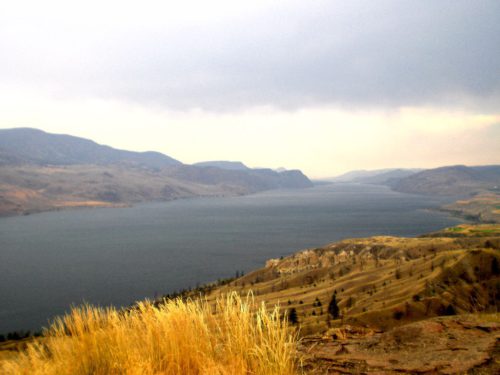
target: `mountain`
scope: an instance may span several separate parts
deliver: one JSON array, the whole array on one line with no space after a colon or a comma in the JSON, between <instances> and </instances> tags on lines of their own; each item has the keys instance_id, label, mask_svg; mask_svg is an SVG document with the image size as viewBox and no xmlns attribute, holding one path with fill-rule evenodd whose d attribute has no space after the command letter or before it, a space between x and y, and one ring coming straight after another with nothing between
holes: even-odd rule
<instances>
[{"instance_id":1,"label":"mountain","mask_svg":"<svg viewBox=\"0 0 500 375\"><path fill-rule=\"evenodd\" d=\"M494 165L469 167L462 165L456 165L424 170L420 169L386 169L369 171L361 170L349 172L329 180L335 182L352 182L370 184L385 185L396 191L415 194L453 196L462 198L439 208L441 210L474 222L487 223L500 223L500 165Z\"/></svg>"},{"instance_id":2,"label":"mountain","mask_svg":"<svg viewBox=\"0 0 500 375\"><path fill-rule=\"evenodd\" d=\"M382 185L386 185L390 186L400 180L407 177L419 172L423 169L392 169L387 171L370 176L363 177L356 179L356 182L370 184Z\"/></svg>"},{"instance_id":3,"label":"mountain","mask_svg":"<svg viewBox=\"0 0 500 375\"><path fill-rule=\"evenodd\" d=\"M121 164L136 166L143 166L151 168L161 168L166 166L182 164L178 161L159 152L136 152L120 150L107 146L100 145L90 140L68 135L51 134L33 128L17 128L13 129L0 129L0 164L23 164L58 165L93 164L98 165Z\"/></svg>"},{"instance_id":4,"label":"mountain","mask_svg":"<svg viewBox=\"0 0 500 375\"><path fill-rule=\"evenodd\" d=\"M373 184L381 184L386 185L392 183L396 180L409 176L418 172L422 171L422 169L410 169L394 168L392 169L366 170L359 170L351 171L336 177L329 179L330 181L337 182L349 182Z\"/></svg>"},{"instance_id":5,"label":"mountain","mask_svg":"<svg viewBox=\"0 0 500 375\"><path fill-rule=\"evenodd\" d=\"M471 195L489 191L496 192L500 192L500 165L468 167L463 165L449 166L426 170L420 172L401 179L392 185L394 190L407 193L449 195Z\"/></svg>"},{"instance_id":6,"label":"mountain","mask_svg":"<svg viewBox=\"0 0 500 375\"><path fill-rule=\"evenodd\" d=\"M223 184L229 186L242 186L250 192L255 192L272 189L281 188L304 188L314 186L311 182L300 170L293 170L280 173L274 171L270 169L250 169L244 170L224 169L216 167L208 167L190 166L182 165L184 166L174 167L170 169L169 175L177 179L207 185L212 185Z\"/></svg>"},{"instance_id":7,"label":"mountain","mask_svg":"<svg viewBox=\"0 0 500 375\"><path fill-rule=\"evenodd\" d=\"M363 178L375 176L378 174L384 173L388 171L390 171L390 169L381 169L379 170L356 170L350 171L338 176L330 178L328 178L329 181L338 182L357 182L358 179Z\"/></svg>"},{"instance_id":8,"label":"mountain","mask_svg":"<svg viewBox=\"0 0 500 375\"><path fill-rule=\"evenodd\" d=\"M75 207L106 207L123 206L145 201L164 200L202 196L232 196L253 193L265 190L280 188L303 188L312 186L311 182L302 172L295 170L278 173L269 169L250 169L233 162L217 162L219 166L186 165L168 156L155 152L134 152L114 149L110 147L99 145L93 141L72 136L49 134L36 129L23 128L17 129L0 130L0 215L21 214ZM233 168L223 168L219 165L229 166Z\"/></svg>"},{"instance_id":9,"label":"mountain","mask_svg":"<svg viewBox=\"0 0 500 375\"><path fill-rule=\"evenodd\" d=\"M214 167L223 169L234 170L247 170L251 169L241 162L237 161L208 161L204 162L200 162L192 164L195 166L204 167Z\"/></svg>"}]
</instances>

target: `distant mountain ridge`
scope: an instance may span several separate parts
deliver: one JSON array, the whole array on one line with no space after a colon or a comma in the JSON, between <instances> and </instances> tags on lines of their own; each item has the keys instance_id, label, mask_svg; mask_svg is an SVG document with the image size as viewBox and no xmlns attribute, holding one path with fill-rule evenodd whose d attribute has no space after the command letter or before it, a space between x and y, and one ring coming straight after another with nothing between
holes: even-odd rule
<instances>
[{"instance_id":1,"label":"distant mountain ridge","mask_svg":"<svg viewBox=\"0 0 500 375\"><path fill-rule=\"evenodd\" d=\"M98 144L90 140L68 135L50 134L37 129L29 128L17 128L13 129L0 129L0 164L24 164L57 165L90 164L103 165L119 163L152 168L159 168L172 165L180 165L179 161L158 152L137 152L121 150Z\"/></svg>"},{"instance_id":2,"label":"distant mountain ridge","mask_svg":"<svg viewBox=\"0 0 500 375\"><path fill-rule=\"evenodd\" d=\"M354 182L358 183L379 184L387 184L389 181L406 177L423 170L415 168L414 169L394 168L387 168L389 169L367 170L357 170L348 172L330 179L328 180L335 182Z\"/></svg>"},{"instance_id":3,"label":"distant mountain ridge","mask_svg":"<svg viewBox=\"0 0 500 375\"><path fill-rule=\"evenodd\" d=\"M456 165L454 166L446 166L430 169L398 169L362 170L351 171L331 179L329 181L338 182L350 182L385 185L390 187L394 190L407 193L422 194L449 195L469 195L484 192L500 192L500 165L472 166Z\"/></svg>"},{"instance_id":4,"label":"distant mountain ridge","mask_svg":"<svg viewBox=\"0 0 500 375\"><path fill-rule=\"evenodd\" d=\"M238 162L209 162L196 165L187 165L166 155L156 152L135 152L115 149L111 147L100 145L90 140L67 135L57 135L30 128L0 130L0 215L36 212L70 207L91 206L105 207L126 205L144 201L165 200L201 196L230 196L247 194L277 188L304 188L314 186L311 182L301 171L293 170L279 173L268 169L251 169Z\"/></svg>"},{"instance_id":5,"label":"distant mountain ridge","mask_svg":"<svg viewBox=\"0 0 500 375\"><path fill-rule=\"evenodd\" d=\"M299 170L293 170L279 173L269 169L250 169L242 170L226 169L215 167L204 167L183 165L183 166L171 168L171 176L184 181L188 181L210 185L215 185L219 183L223 183L233 185L242 185L247 187L253 192L279 188L304 188L313 186L306 176Z\"/></svg>"},{"instance_id":6,"label":"distant mountain ridge","mask_svg":"<svg viewBox=\"0 0 500 375\"><path fill-rule=\"evenodd\" d=\"M486 191L495 191L500 192L500 165L478 166L469 167L462 165L448 166L426 170L420 172L406 177L395 182L392 186L393 190L409 193L447 195L466 195L475 194Z\"/></svg>"},{"instance_id":7,"label":"distant mountain ridge","mask_svg":"<svg viewBox=\"0 0 500 375\"><path fill-rule=\"evenodd\" d=\"M251 169L244 164L244 163L237 161L206 161L204 162L198 162L193 164L194 166L205 167L214 167L223 169L234 170L247 170Z\"/></svg>"}]
</instances>

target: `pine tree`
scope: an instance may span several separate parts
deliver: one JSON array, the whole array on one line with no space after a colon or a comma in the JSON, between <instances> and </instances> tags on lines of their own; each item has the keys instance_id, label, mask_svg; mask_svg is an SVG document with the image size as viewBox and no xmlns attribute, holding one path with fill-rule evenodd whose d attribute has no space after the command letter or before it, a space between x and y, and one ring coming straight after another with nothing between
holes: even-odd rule
<instances>
[{"instance_id":1,"label":"pine tree","mask_svg":"<svg viewBox=\"0 0 500 375\"><path fill-rule=\"evenodd\" d=\"M295 308L292 308L289 310L288 319L291 324L298 324L298 318L297 313Z\"/></svg>"},{"instance_id":2,"label":"pine tree","mask_svg":"<svg viewBox=\"0 0 500 375\"><path fill-rule=\"evenodd\" d=\"M496 257L493 257L491 265L491 271L493 275L498 275L500 274L500 270L499 263Z\"/></svg>"},{"instance_id":3,"label":"pine tree","mask_svg":"<svg viewBox=\"0 0 500 375\"><path fill-rule=\"evenodd\" d=\"M331 315L333 319L338 319L339 315L339 308L337 303L336 294L334 293L328 307L328 311L330 315Z\"/></svg>"}]
</instances>

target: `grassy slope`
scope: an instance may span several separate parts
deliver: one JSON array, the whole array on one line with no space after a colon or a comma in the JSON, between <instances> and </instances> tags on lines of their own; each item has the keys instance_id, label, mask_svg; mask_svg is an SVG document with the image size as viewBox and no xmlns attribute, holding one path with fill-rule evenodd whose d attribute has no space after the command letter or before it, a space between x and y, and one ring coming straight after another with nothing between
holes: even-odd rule
<instances>
[{"instance_id":1,"label":"grassy slope","mask_svg":"<svg viewBox=\"0 0 500 375\"><path fill-rule=\"evenodd\" d=\"M361 324L385 329L412 321L442 315L450 304L457 313L496 311L500 303L500 274L492 273L492 264L495 258L500 263L500 225L487 225L477 226L463 225L457 228L420 238L377 237L347 240L316 249L302 251L280 260L269 260L266 266L212 292L208 298L214 298L220 293L235 290L244 294L252 289L258 301L265 301L270 305L279 304L284 308L297 310L303 335L325 331L329 325L339 325L341 321L329 321L327 309L332 294L336 291L344 323ZM393 319L396 312L401 315L399 319ZM317 307L317 299L322 303Z\"/></svg>"},{"instance_id":2,"label":"grassy slope","mask_svg":"<svg viewBox=\"0 0 500 375\"><path fill-rule=\"evenodd\" d=\"M478 222L491 223L495 223L500 224L500 194L491 192L479 194L469 199L459 200L451 204L446 205L442 207L442 210L464 218Z\"/></svg>"}]
</instances>

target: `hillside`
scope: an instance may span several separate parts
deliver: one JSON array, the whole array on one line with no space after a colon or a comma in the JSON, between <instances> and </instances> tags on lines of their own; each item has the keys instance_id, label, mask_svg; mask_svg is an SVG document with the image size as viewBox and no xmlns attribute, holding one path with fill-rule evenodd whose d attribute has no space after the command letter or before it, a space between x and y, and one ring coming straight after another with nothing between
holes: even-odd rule
<instances>
[{"instance_id":1,"label":"hillside","mask_svg":"<svg viewBox=\"0 0 500 375\"><path fill-rule=\"evenodd\" d=\"M25 214L51 210L78 207L111 207L124 206L144 201L167 200L200 196L215 196L237 194L244 190L226 188L224 191L216 186L212 186L185 182L169 177L166 172L112 165L108 166L90 165L55 166L44 166L22 165L24 166L0 167L0 215Z\"/></svg>"},{"instance_id":2,"label":"hillside","mask_svg":"<svg viewBox=\"0 0 500 375\"><path fill-rule=\"evenodd\" d=\"M461 198L453 203L442 206L441 210L474 222L487 223L500 223L500 165L474 167L458 166L450 166L423 171L393 182L389 185L395 190L406 193L437 195L460 196Z\"/></svg>"},{"instance_id":3,"label":"hillside","mask_svg":"<svg viewBox=\"0 0 500 375\"><path fill-rule=\"evenodd\" d=\"M0 130L0 215L24 214L50 210L77 207L107 207L124 206L144 201L165 200L203 196L230 196L246 194L277 188L303 188L312 186L311 182L302 172L295 170L280 173L267 169L254 169L222 168L215 166L186 165L168 156L154 152L139 153L114 149L110 147L99 145L92 141L71 136L49 134L36 129L22 128L16 129Z\"/></svg>"},{"instance_id":4,"label":"hillside","mask_svg":"<svg viewBox=\"0 0 500 375\"><path fill-rule=\"evenodd\" d=\"M397 191L416 194L443 195L455 196L476 194L487 191L500 192L500 166L496 165L470 167L462 165L456 166L447 166L431 169L394 169L364 170L352 171L336 177L330 180L334 182L350 182L387 185Z\"/></svg>"},{"instance_id":5,"label":"hillside","mask_svg":"<svg viewBox=\"0 0 500 375\"><path fill-rule=\"evenodd\" d=\"M500 223L500 193L486 192L488 193L481 193L469 198L457 200L456 202L442 206L440 210L444 211L471 221L487 223Z\"/></svg>"},{"instance_id":6,"label":"hillside","mask_svg":"<svg viewBox=\"0 0 500 375\"><path fill-rule=\"evenodd\" d=\"M346 240L314 249L304 250L282 259L269 260L264 268L251 272L225 286L208 291L209 300L232 289L244 294L252 290L257 301L266 301L269 305L280 304L285 311L295 310L303 341L301 347L306 366L315 373L329 373L335 369L341 373L355 373L374 371L385 373L452 373L468 371L475 366L484 366L486 373L491 373L487 364L500 359L500 318L497 312L500 306L500 227L496 225L462 226L416 238L380 237ZM328 312L328 307L334 293L339 307L339 319L332 319ZM460 348L464 360L457 362L455 348Z\"/></svg>"},{"instance_id":7,"label":"hillside","mask_svg":"<svg viewBox=\"0 0 500 375\"><path fill-rule=\"evenodd\" d=\"M449 166L426 170L410 169L390 169L367 171L353 171L337 177L331 181L338 182L352 182L368 184L386 185L396 191L413 194L449 196L455 198L462 197L455 202L442 206L441 210L474 222L483 223L500 223L500 165L470 167L464 166Z\"/></svg>"},{"instance_id":8,"label":"hillside","mask_svg":"<svg viewBox=\"0 0 500 375\"><path fill-rule=\"evenodd\" d=\"M450 195L471 195L487 191L500 192L500 166L496 165L486 166L470 167L460 165L456 166L449 166L433 169L425 170L402 179L391 185L397 191L408 193L425 194Z\"/></svg>"},{"instance_id":9,"label":"hillside","mask_svg":"<svg viewBox=\"0 0 500 375\"><path fill-rule=\"evenodd\" d=\"M25 164L46 165L60 165L93 164L98 165L121 164L132 166L141 166L151 168L160 168L171 165L182 164L173 158L157 152L135 152L115 149L111 147L100 145L90 140L68 135L51 134L33 128L16 128L14 129L0 129L0 165L21 165Z\"/></svg>"},{"instance_id":10,"label":"hillside","mask_svg":"<svg viewBox=\"0 0 500 375\"><path fill-rule=\"evenodd\" d=\"M356 239L349 239L319 248L304 250L284 258L269 260L264 268L251 272L221 289L216 293L235 288L243 292L251 290L261 299L275 304L279 301L297 309L302 325L302 330L313 332L326 328L324 320L327 305L334 291L336 291L345 322L360 323L383 329L406 322L438 315L451 304L457 313L496 311L500 303L500 296L497 283L500 279L500 266L497 262L500 255L500 227L496 225L464 225L416 238L389 237L385 236ZM405 311L404 317L395 320L393 316L395 311ZM322 303L323 309L313 307L317 297Z\"/></svg>"}]
</instances>

